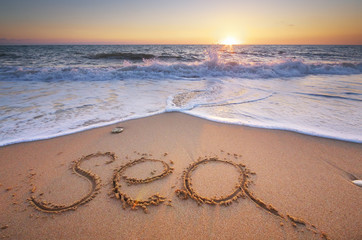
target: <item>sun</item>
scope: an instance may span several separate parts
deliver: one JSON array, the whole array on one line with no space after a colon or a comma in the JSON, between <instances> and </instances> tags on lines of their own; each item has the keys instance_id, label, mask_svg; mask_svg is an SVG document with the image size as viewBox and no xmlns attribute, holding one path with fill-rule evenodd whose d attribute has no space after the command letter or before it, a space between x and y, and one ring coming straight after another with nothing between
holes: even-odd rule
<instances>
[{"instance_id":1,"label":"sun","mask_svg":"<svg viewBox=\"0 0 362 240\"><path fill-rule=\"evenodd\" d=\"M242 44L241 41L240 41L235 38L231 36L229 36L227 37L221 41L220 40L220 44L225 45L235 45Z\"/></svg>"}]
</instances>

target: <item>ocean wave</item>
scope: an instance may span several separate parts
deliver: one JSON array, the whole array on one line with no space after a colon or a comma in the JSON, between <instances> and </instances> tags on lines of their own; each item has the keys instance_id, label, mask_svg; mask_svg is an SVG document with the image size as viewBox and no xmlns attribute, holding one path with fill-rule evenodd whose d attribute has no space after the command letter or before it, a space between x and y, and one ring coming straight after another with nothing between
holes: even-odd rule
<instances>
[{"instance_id":1,"label":"ocean wave","mask_svg":"<svg viewBox=\"0 0 362 240\"><path fill-rule=\"evenodd\" d=\"M261 101L272 97L274 93L257 89L244 89L241 91L239 90L235 92L229 89L229 91L223 93L224 89L220 85L216 84L215 86L209 87L204 90L193 90L189 91L179 92L168 97L167 101L166 112L177 111L188 111L196 108L219 107L226 106L237 105Z\"/></svg>"},{"instance_id":2,"label":"ocean wave","mask_svg":"<svg viewBox=\"0 0 362 240\"><path fill-rule=\"evenodd\" d=\"M93 59L115 59L126 60L141 61L144 59L148 59L155 58L155 55L151 54L141 53L120 52L114 52L110 53L100 53L92 55L89 55L88 58Z\"/></svg>"},{"instance_id":3,"label":"ocean wave","mask_svg":"<svg viewBox=\"0 0 362 240\"><path fill-rule=\"evenodd\" d=\"M137 63L125 61L118 66L108 67L45 67L41 68L27 67L0 67L0 80L50 81L58 81L63 80L68 81L91 81L137 79L153 79L157 80L168 79L193 79L219 77L230 77L235 78L258 79L300 77L311 75L350 75L362 73L362 63L351 63L347 62L335 63L306 63L302 61L294 60L286 60L277 62L258 64L253 64L231 61L221 61L217 59L210 59L202 62L184 63L178 63L166 62L155 59L143 59L142 63Z\"/></svg>"},{"instance_id":4,"label":"ocean wave","mask_svg":"<svg viewBox=\"0 0 362 240\"><path fill-rule=\"evenodd\" d=\"M353 98L347 97L339 96L324 94L307 93L294 92L296 93L294 94L304 95L314 97L331 98L335 99L339 99L355 101L361 101L362 103L362 100L360 99ZM357 93L344 93L348 95L352 95L350 94L354 95L361 95Z\"/></svg>"},{"instance_id":5,"label":"ocean wave","mask_svg":"<svg viewBox=\"0 0 362 240\"><path fill-rule=\"evenodd\" d=\"M21 57L17 55L12 53L0 53L0 58L5 58L14 59L19 58Z\"/></svg>"},{"instance_id":6,"label":"ocean wave","mask_svg":"<svg viewBox=\"0 0 362 240\"><path fill-rule=\"evenodd\" d=\"M120 52L112 52L110 53L103 53L93 54L86 56L86 58L99 60L106 59L124 60L129 61L133 61L137 62L150 59L155 59L165 61L173 61L186 62L199 61L201 60L197 57L193 55L189 54L177 55L179 54L166 54L164 53L157 55L146 53L142 53Z\"/></svg>"},{"instance_id":7,"label":"ocean wave","mask_svg":"<svg viewBox=\"0 0 362 240\"><path fill-rule=\"evenodd\" d=\"M214 121L267 128L285 129L309 134L362 143L360 123L362 113L359 111L362 99L362 47L356 46L236 46L232 49L221 46L146 46L50 46L0 47L0 133L0 146L18 142L50 138L122 121L173 111L190 114Z\"/></svg>"},{"instance_id":8,"label":"ocean wave","mask_svg":"<svg viewBox=\"0 0 362 240\"><path fill-rule=\"evenodd\" d=\"M290 130L320 136L358 142L362 141L360 126L361 114L359 110L361 99L361 75L335 77L334 75L318 76L310 76L288 80L282 79L250 79L222 78L184 79L168 80L130 79L126 81L91 81L89 77L96 79L97 73L93 72L82 77L87 81L57 81L47 82L43 81L31 82L9 81L0 83L0 131L4 134L0 135L0 146L12 143L54 137L102 126L121 121L150 116L158 113L175 111L192 115L215 121L266 128L274 128ZM68 76L82 76L81 69L77 69L78 73L71 68L66 71L57 72L62 80ZM138 69L134 65L130 73ZM109 74L108 78L116 79ZM120 71L116 69L113 73Z\"/></svg>"}]
</instances>

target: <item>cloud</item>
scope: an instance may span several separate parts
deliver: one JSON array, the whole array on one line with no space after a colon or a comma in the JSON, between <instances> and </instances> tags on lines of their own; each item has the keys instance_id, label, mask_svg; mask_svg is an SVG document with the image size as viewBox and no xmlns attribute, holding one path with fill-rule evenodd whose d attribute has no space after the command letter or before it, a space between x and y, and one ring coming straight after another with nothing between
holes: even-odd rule
<instances>
[{"instance_id":1,"label":"cloud","mask_svg":"<svg viewBox=\"0 0 362 240\"><path fill-rule=\"evenodd\" d=\"M3 43L8 43L8 39L6 38L0 38L0 44Z\"/></svg>"},{"instance_id":2,"label":"cloud","mask_svg":"<svg viewBox=\"0 0 362 240\"><path fill-rule=\"evenodd\" d=\"M282 20L278 22L278 24L286 27L295 27L297 26L293 23L289 23L283 20Z\"/></svg>"},{"instance_id":3,"label":"cloud","mask_svg":"<svg viewBox=\"0 0 362 240\"><path fill-rule=\"evenodd\" d=\"M31 42L31 40L29 39L11 39L3 37L0 37L0 44L3 45L10 44L8 45L17 44L26 44Z\"/></svg>"}]
</instances>

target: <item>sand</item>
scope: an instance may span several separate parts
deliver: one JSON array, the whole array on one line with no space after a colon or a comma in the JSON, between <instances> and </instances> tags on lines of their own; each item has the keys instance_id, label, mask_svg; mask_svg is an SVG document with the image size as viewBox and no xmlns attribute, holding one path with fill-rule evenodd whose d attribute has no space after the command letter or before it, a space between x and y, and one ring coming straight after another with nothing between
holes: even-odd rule
<instances>
[{"instance_id":1,"label":"sand","mask_svg":"<svg viewBox=\"0 0 362 240\"><path fill-rule=\"evenodd\" d=\"M329 139L320 138L286 131L262 129L216 123L179 113L167 113L139 119L43 141L16 144L0 148L0 238L17 239L324 239L362 239L362 188L352 183L352 180L362 179L362 145ZM40 205L49 207L47 212L28 201L33 197ZM123 127L123 132L114 135L110 132L117 126ZM60 211L51 210L61 206L67 208Z\"/></svg>"}]
</instances>

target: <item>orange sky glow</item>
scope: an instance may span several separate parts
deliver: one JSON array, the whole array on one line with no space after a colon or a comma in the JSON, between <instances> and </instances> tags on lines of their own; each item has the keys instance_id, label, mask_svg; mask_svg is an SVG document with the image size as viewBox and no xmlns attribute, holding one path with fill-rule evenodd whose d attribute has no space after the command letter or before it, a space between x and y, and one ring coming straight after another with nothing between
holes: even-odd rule
<instances>
[{"instance_id":1,"label":"orange sky glow","mask_svg":"<svg viewBox=\"0 0 362 240\"><path fill-rule=\"evenodd\" d=\"M222 43L227 37L235 39L237 43L248 44L362 44L362 1L356 0L339 1L335 0L322 0L288 1L284 0L266 1L237 1L233 0L217 1L167 1L163 0L149 1L142 0L126 1L106 1L86 0L52 2L41 0L28 1L22 0L4 0L0 12L0 44L215 44Z\"/></svg>"}]
</instances>

